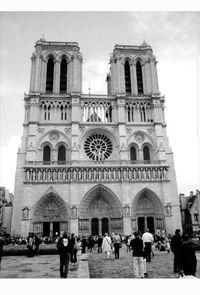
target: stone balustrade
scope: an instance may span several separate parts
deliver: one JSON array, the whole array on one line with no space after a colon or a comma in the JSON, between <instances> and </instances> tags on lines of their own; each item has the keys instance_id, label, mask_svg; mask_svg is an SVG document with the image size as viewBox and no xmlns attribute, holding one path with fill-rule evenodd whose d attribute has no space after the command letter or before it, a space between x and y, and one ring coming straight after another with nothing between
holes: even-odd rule
<instances>
[{"instance_id":1,"label":"stone balustrade","mask_svg":"<svg viewBox=\"0 0 200 295\"><path fill-rule=\"evenodd\" d=\"M130 167L126 166L122 167L108 167L103 167L42 167L24 167L25 177L24 182L29 183L47 183L80 182L143 182L149 182L168 181L168 166L161 166L139 167Z\"/></svg>"}]
</instances>

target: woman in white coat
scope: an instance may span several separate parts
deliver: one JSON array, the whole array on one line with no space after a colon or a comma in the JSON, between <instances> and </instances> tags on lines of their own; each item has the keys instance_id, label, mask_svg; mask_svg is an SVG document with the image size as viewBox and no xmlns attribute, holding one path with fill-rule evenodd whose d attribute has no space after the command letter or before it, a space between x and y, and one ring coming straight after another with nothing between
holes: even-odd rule
<instances>
[{"instance_id":1,"label":"woman in white coat","mask_svg":"<svg viewBox=\"0 0 200 295\"><path fill-rule=\"evenodd\" d=\"M112 251L112 243L111 239L108 235L108 233L105 233L102 244L102 248L103 252L107 253L106 254L106 258L109 259L111 251Z\"/></svg>"}]
</instances>

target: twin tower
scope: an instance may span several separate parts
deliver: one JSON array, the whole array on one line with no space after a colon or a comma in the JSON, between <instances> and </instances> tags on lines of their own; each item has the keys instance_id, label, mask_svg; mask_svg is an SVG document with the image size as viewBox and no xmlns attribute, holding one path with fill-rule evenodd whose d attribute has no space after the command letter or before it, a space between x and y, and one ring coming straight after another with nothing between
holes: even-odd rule
<instances>
[{"instance_id":1,"label":"twin tower","mask_svg":"<svg viewBox=\"0 0 200 295\"><path fill-rule=\"evenodd\" d=\"M54 236L64 231L72 232L78 235L101 235L105 233L117 232L127 235L137 230L144 232L147 227L152 232L162 232L173 233L176 228L180 228L181 224L176 179L172 152L169 147L164 112L164 98L159 91L156 65L157 61L150 46L145 42L140 46L116 45L110 58L110 71L107 75L107 95L89 94L82 94L82 67L83 59L78 43L74 42L49 42L41 38L36 44L34 53L31 58L32 64L31 68L30 91L24 96L25 106L24 129L20 148L18 152L15 184L13 217L12 224L12 233L27 236L29 232L34 232L40 236Z\"/></svg>"}]
</instances>

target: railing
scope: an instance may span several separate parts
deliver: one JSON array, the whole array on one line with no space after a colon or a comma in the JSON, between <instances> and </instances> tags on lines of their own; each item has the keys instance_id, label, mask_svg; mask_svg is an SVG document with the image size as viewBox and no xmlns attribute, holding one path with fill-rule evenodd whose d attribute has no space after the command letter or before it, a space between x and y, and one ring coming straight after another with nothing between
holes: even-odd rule
<instances>
[{"instance_id":1,"label":"railing","mask_svg":"<svg viewBox=\"0 0 200 295\"><path fill-rule=\"evenodd\" d=\"M168 181L168 166L134 167L129 167L125 166L121 167L100 167L60 167L28 168L24 168L25 176L24 181L28 183L37 183L52 182L56 183L77 182L134 182Z\"/></svg>"},{"instance_id":2,"label":"railing","mask_svg":"<svg viewBox=\"0 0 200 295\"><path fill-rule=\"evenodd\" d=\"M115 161L117 160L109 161L90 161L86 160L88 161L26 161L25 165L26 167L35 166L70 166L68 167L75 166L81 167L84 166L92 166L96 165L101 166L116 166L123 165L127 166L138 165L144 165L142 166L149 165L161 165L166 163L166 161L156 160L152 160L148 161L140 160L135 161L125 160Z\"/></svg>"}]
</instances>

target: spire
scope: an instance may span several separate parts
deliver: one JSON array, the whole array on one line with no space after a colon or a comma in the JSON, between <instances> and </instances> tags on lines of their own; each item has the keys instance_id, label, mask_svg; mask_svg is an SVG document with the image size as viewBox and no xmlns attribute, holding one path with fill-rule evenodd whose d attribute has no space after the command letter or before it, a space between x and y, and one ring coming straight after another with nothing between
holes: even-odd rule
<instances>
[{"instance_id":1,"label":"spire","mask_svg":"<svg viewBox=\"0 0 200 295\"><path fill-rule=\"evenodd\" d=\"M144 47L148 46L148 45L145 40L144 38L143 40L142 47Z\"/></svg>"}]
</instances>

